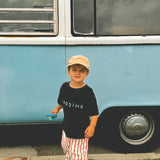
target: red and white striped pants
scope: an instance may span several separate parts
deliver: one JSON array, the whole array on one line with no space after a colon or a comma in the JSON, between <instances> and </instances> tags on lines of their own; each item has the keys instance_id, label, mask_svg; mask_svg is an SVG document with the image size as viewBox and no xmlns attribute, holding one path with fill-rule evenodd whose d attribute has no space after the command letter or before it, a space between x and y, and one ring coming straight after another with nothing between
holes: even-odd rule
<instances>
[{"instance_id":1,"label":"red and white striped pants","mask_svg":"<svg viewBox=\"0 0 160 160\"><path fill-rule=\"evenodd\" d=\"M74 139L66 137L66 135L64 131L62 131L62 138L61 143L63 150L65 154L65 160L87 160L88 150L88 143L89 139L88 138L80 139Z\"/></svg>"}]
</instances>

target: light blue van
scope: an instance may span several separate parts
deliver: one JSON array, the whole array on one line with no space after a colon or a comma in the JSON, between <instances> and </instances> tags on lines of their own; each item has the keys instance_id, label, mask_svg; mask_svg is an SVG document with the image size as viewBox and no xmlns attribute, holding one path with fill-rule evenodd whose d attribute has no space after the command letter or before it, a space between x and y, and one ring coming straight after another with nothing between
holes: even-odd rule
<instances>
[{"instance_id":1,"label":"light blue van","mask_svg":"<svg viewBox=\"0 0 160 160\"><path fill-rule=\"evenodd\" d=\"M63 112L59 113L57 117L51 121L46 117L57 104L57 99L60 87L65 81L69 81L66 68L68 60L71 56L81 54L85 56L90 60L91 68L90 73L85 82L92 87L96 95L100 113L96 133L97 137L106 143L118 144L117 150L127 152L128 148L132 151L150 151L157 145L160 128L159 124L160 114L160 77L159 73L160 63L160 24L159 20L160 8L160 0L124 0L119 1L115 0L70 0L66 1L62 0L23 0L23 4L21 0L1 0L0 3L0 125L25 124L36 124L61 123L63 119Z\"/></svg>"}]
</instances>

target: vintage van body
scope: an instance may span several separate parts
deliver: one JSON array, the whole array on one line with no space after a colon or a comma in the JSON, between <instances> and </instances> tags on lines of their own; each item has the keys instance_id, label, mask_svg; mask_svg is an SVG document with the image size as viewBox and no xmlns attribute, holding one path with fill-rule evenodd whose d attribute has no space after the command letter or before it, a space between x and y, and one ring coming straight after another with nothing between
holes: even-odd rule
<instances>
[{"instance_id":1,"label":"vintage van body","mask_svg":"<svg viewBox=\"0 0 160 160\"><path fill-rule=\"evenodd\" d=\"M67 61L71 56L81 54L89 58L91 66L90 73L85 82L92 87L96 95L99 108L99 121L97 127L97 132L100 137L107 137L108 132L115 136L116 143L120 142L124 145L133 149L137 148L141 149L145 146L152 148L159 135L160 99L160 76L158 71L160 67L159 58L160 60L160 24L159 20L160 4L159 0L141 0L114 1L108 0L92 0L88 1L84 0L24 0L23 3L19 0L1 0L0 5L0 125L17 124L36 124L61 123L63 119L63 112L59 113L57 117L51 122L46 116L53 108L57 106L57 99L60 87L65 81L69 81L67 74Z\"/></svg>"}]
</instances>

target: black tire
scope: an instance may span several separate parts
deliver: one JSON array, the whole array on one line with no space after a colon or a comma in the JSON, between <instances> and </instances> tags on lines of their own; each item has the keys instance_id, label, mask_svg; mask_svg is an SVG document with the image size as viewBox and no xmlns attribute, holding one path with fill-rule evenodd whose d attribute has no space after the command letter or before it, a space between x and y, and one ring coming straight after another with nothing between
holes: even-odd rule
<instances>
[{"instance_id":1,"label":"black tire","mask_svg":"<svg viewBox=\"0 0 160 160\"><path fill-rule=\"evenodd\" d=\"M159 115L157 111L153 112L151 111L155 109L150 109L143 108L139 109L137 106L136 108L130 107L126 108L128 107L121 108L117 107L110 110L109 112L106 110L104 115L100 117L100 121L102 121L101 125L98 126L98 129L102 129L99 132L98 136L104 143L104 139L106 140L104 145L109 148L117 152L125 153L144 152L148 152L152 151L156 148L157 148L159 144L159 140L158 140L160 132L159 123L159 119L157 115ZM107 136L106 138L104 137Z\"/></svg>"}]
</instances>

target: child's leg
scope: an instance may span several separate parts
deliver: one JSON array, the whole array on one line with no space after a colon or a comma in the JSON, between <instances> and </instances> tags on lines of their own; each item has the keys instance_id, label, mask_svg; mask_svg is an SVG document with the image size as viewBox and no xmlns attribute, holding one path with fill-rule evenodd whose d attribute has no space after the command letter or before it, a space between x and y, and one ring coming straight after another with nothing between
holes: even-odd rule
<instances>
[{"instance_id":1,"label":"child's leg","mask_svg":"<svg viewBox=\"0 0 160 160\"><path fill-rule=\"evenodd\" d=\"M69 153L70 143L70 138L66 137L66 135L64 131L62 129L62 134L61 145L65 154L67 154L68 151Z\"/></svg>"},{"instance_id":2,"label":"child's leg","mask_svg":"<svg viewBox=\"0 0 160 160\"><path fill-rule=\"evenodd\" d=\"M70 151L69 155L70 159L68 160L87 160L88 150L88 143L89 139L87 138L83 138L85 139L71 139L70 144L70 149L69 153Z\"/></svg>"},{"instance_id":3,"label":"child's leg","mask_svg":"<svg viewBox=\"0 0 160 160\"><path fill-rule=\"evenodd\" d=\"M61 143L63 150L65 154L65 160L87 160L88 150L88 143L89 139L88 138L80 139L73 139L66 137L65 133L66 132L62 131L62 138Z\"/></svg>"}]
</instances>

